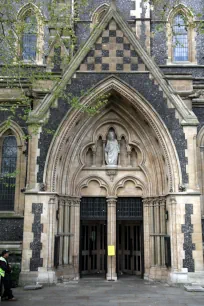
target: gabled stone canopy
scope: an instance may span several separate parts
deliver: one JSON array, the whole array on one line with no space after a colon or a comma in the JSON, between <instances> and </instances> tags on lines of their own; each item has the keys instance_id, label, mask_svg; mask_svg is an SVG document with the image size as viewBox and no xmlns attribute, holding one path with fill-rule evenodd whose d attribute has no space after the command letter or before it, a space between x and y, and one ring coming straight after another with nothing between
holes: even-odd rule
<instances>
[{"instance_id":1,"label":"gabled stone canopy","mask_svg":"<svg viewBox=\"0 0 204 306\"><path fill-rule=\"evenodd\" d=\"M50 94L47 95L39 105L31 114L28 123L43 123L49 112L50 107L55 103L59 93L63 90L76 72L84 65L90 51L96 46L98 39L103 38L104 29L109 28L114 23L123 34L119 34L126 38L129 43L132 54L135 52L136 61L140 61L146 74L149 70L150 75L160 87L168 101L168 106L176 109L178 118L183 125L197 125L198 123L197 118L193 112L188 109L188 108L180 97L174 93L173 89L165 79L159 68L141 45L139 41L128 25L123 19L120 14L116 9L114 5L112 5L100 23L91 34L88 40L81 50L80 49L71 61L64 74L60 83L54 86ZM132 63L135 56L128 56L129 65L127 70L131 71L131 65L133 68L133 72L136 68L135 63ZM117 64L116 63L115 68L118 73ZM139 71L140 69L138 64L136 64ZM124 67L125 63L120 63ZM105 59L101 59L102 62Z\"/></svg>"}]
</instances>

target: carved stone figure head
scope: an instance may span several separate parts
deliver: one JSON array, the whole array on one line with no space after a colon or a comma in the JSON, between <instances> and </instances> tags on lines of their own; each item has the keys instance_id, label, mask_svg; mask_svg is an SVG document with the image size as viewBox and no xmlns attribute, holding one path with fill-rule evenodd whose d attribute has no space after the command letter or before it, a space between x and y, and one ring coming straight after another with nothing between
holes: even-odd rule
<instances>
[{"instance_id":1,"label":"carved stone figure head","mask_svg":"<svg viewBox=\"0 0 204 306\"><path fill-rule=\"evenodd\" d=\"M115 140L115 132L112 130L110 130L108 134L108 140L112 141Z\"/></svg>"}]
</instances>

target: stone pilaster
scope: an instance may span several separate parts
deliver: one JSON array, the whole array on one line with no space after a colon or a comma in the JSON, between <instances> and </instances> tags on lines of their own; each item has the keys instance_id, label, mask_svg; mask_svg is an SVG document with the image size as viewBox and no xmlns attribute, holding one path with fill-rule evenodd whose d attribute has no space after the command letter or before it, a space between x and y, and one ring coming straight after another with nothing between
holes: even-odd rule
<instances>
[{"instance_id":1,"label":"stone pilaster","mask_svg":"<svg viewBox=\"0 0 204 306\"><path fill-rule=\"evenodd\" d=\"M166 234L166 222L165 218L166 204L166 197L155 197L151 198L147 198L143 201L144 205L144 243L145 279L167 279L167 270L165 264L165 250L164 237Z\"/></svg>"},{"instance_id":2,"label":"stone pilaster","mask_svg":"<svg viewBox=\"0 0 204 306\"><path fill-rule=\"evenodd\" d=\"M41 127L36 125L32 125L28 127L29 134L30 136L28 150L28 167L27 171L28 175L28 186L27 186L29 190L32 189L38 190L37 177L38 167L37 162L37 158L39 155L38 143L39 141L41 131Z\"/></svg>"},{"instance_id":3,"label":"stone pilaster","mask_svg":"<svg viewBox=\"0 0 204 306\"><path fill-rule=\"evenodd\" d=\"M176 199L175 197L171 197L169 203L169 232L171 239L171 254L172 268L172 272L177 272L178 270L178 256L177 237L177 224L176 215L177 206Z\"/></svg>"},{"instance_id":4,"label":"stone pilaster","mask_svg":"<svg viewBox=\"0 0 204 306\"><path fill-rule=\"evenodd\" d=\"M69 231L70 233L70 207L72 202L68 197L68 199L66 198L64 202L64 207L63 224L64 222L63 230L64 228L63 235L63 243L64 241L63 250L63 265L68 265L69 261L69 249L70 235Z\"/></svg>"},{"instance_id":5,"label":"stone pilaster","mask_svg":"<svg viewBox=\"0 0 204 306\"><path fill-rule=\"evenodd\" d=\"M143 218L144 236L144 278L146 278L149 273L150 265L151 265L150 250L150 231L151 225L150 220L151 214L150 207L150 203L149 199L144 199L143 202Z\"/></svg>"},{"instance_id":6,"label":"stone pilaster","mask_svg":"<svg viewBox=\"0 0 204 306\"><path fill-rule=\"evenodd\" d=\"M70 198L70 208L71 212L70 217L70 238L69 257L69 264L73 266L74 267L75 275L75 279L79 279L79 260L80 240L80 198L72 197L74 198Z\"/></svg>"},{"instance_id":7,"label":"stone pilaster","mask_svg":"<svg viewBox=\"0 0 204 306\"><path fill-rule=\"evenodd\" d=\"M59 214L58 229L58 233L60 236L60 242L59 259L59 265L63 265L63 237L64 221L64 212L65 200L61 198L59 201Z\"/></svg>"},{"instance_id":8,"label":"stone pilaster","mask_svg":"<svg viewBox=\"0 0 204 306\"><path fill-rule=\"evenodd\" d=\"M117 199L113 197L111 197L107 199L108 211L107 221L108 225L108 245L111 245L115 247L115 253L116 251L116 207ZM107 263L108 261L107 268L107 277L106 275L107 280L117 280L116 267L116 254L115 256L109 257L108 258Z\"/></svg>"}]
</instances>

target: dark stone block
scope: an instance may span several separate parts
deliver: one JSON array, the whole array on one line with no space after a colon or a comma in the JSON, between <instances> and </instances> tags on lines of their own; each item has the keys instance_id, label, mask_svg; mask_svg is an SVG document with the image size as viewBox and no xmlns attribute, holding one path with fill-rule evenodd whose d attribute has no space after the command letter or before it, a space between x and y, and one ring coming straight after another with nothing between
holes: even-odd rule
<instances>
[{"instance_id":1,"label":"dark stone block","mask_svg":"<svg viewBox=\"0 0 204 306\"><path fill-rule=\"evenodd\" d=\"M123 71L123 64L117 64L116 66L116 70L119 71Z\"/></svg>"},{"instance_id":2,"label":"dark stone block","mask_svg":"<svg viewBox=\"0 0 204 306\"><path fill-rule=\"evenodd\" d=\"M102 43L105 43L103 44L108 43L109 43L109 37L102 37Z\"/></svg>"},{"instance_id":3,"label":"dark stone block","mask_svg":"<svg viewBox=\"0 0 204 306\"><path fill-rule=\"evenodd\" d=\"M30 263L30 271L38 271L38 268L43 266L43 259L41 258L31 258Z\"/></svg>"},{"instance_id":4,"label":"dark stone block","mask_svg":"<svg viewBox=\"0 0 204 306\"><path fill-rule=\"evenodd\" d=\"M123 57L124 55L124 51L122 50L116 50L116 57Z\"/></svg>"},{"instance_id":5,"label":"dark stone block","mask_svg":"<svg viewBox=\"0 0 204 306\"><path fill-rule=\"evenodd\" d=\"M116 31L114 30L110 30L109 32L109 36L112 37L116 37Z\"/></svg>"},{"instance_id":6,"label":"dark stone block","mask_svg":"<svg viewBox=\"0 0 204 306\"><path fill-rule=\"evenodd\" d=\"M95 44L95 50L102 50L102 44Z\"/></svg>"},{"instance_id":7,"label":"dark stone block","mask_svg":"<svg viewBox=\"0 0 204 306\"><path fill-rule=\"evenodd\" d=\"M40 258L40 254L42 247L41 238L41 234L43 231L43 224L41 224L41 215L43 211L43 204L41 203L33 203L32 206L32 212L34 215L34 222L32 225L32 230L34 234L34 238L33 242L30 243L30 248L32 251L32 257L30 260L30 271L38 271L38 268L43 266L43 260L44 259Z\"/></svg>"},{"instance_id":8,"label":"dark stone block","mask_svg":"<svg viewBox=\"0 0 204 306\"><path fill-rule=\"evenodd\" d=\"M102 70L107 71L109 71L109 64L102 64Z\"/></svg>"},{"instance_id":9,"label":"dark stone block","mask_svg":"<svg viewBox=\"0 0 204 306\"><path fill-rule=\"evenodd\" d=\"M22 241L23 239L23 225L24 219L22 218L4 218L0 219L0 241Z\"/></svg>"},{"instance_id":10,"label":"dark stone block","mask_svg":"<svg viewBox=\"0 0 204 306\"><path fill-rule=\"evenodd\" d=\"M131 62L131 58L129 57L124 57L123 59L123 63L126 64L130 64Z\"/></svg>"},{"instance_id":11,"label":"dark stone block","mask_svg":"<svg viewBox=\"0 0 204 306\"><path fill-rule=\"evenodd\" d=\"M124 42L124 38L122 37L116 37L116 43L122 44Z\"/></svg>"},{"instance_id":12,"label":"dark stone block","mask_svg":"<svg viewBox=\"0 0 204 306\"><path fill-rule=\"evenodd\" d=\"M137 54L135 50L131 50L131 57L137 57Z\"/></svg>"},{"instance_id":13,"label":"dark stone block","mask_svg":"<svg viewBox=\"0 0 204 306\"><path fill-rule=\"evenodd\" d=\"M130 44L124 44L124 50L130 50Z\"/></svg>"},{"instance_id":14,"label":"dark stone block","mask_svg":"<svg viewBox=\"0 0 204 306\"><path fill-rule=\"evenodd\" d=\"M90 71L94 71L95 67L94 64L87 64L87 70Z\"/></svg>"},{"instance_id":15,"label":"dark stone block","mask_svg":"<svg viewBox=\"0 0 204 306\"><path fill-rule=\"evenodd\" d=\"M195 245L196 244L192 243L192 233L194 232L193 227L193 226L191 223L191 216L193 213L193 205L191 204L185 204L185 224L181 226L182 233L184 233L184 240L183 249L185 252L185 258L183 261L183 266L184 268L188 268L188 272L194 272L195 270L195 266L193 256L193 250L196 250Z\"/></svg>"},{"instance_id":16,"label":"dark stone block","mask_svg":"<svg viewBox=\"0 0 204 306\"><path fill-rule=\"evenodd\" d=\"M109 57L109 50L102 50L102 57Z\"/></svg>"}]
</instances>

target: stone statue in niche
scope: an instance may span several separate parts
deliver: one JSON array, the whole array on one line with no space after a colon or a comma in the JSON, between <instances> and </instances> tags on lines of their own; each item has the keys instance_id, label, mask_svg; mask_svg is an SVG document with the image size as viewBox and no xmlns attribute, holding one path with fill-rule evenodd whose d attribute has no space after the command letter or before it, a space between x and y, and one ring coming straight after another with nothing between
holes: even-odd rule
<instances>
[{"instance_id":1,"label":"stone statue in niche","mask_svg":"<svg viewBox=\"0 0 204 306\"><path fill-rule=\"evenodd\" d=\"M118 162L118 155L120 151L119 145L117 140L116 137L115 132L112 130L110 130L108 134L108 138L107 143L105 149L105 160L107 165L110 166L116 166Z\"/></svg>"}]
</instances>

